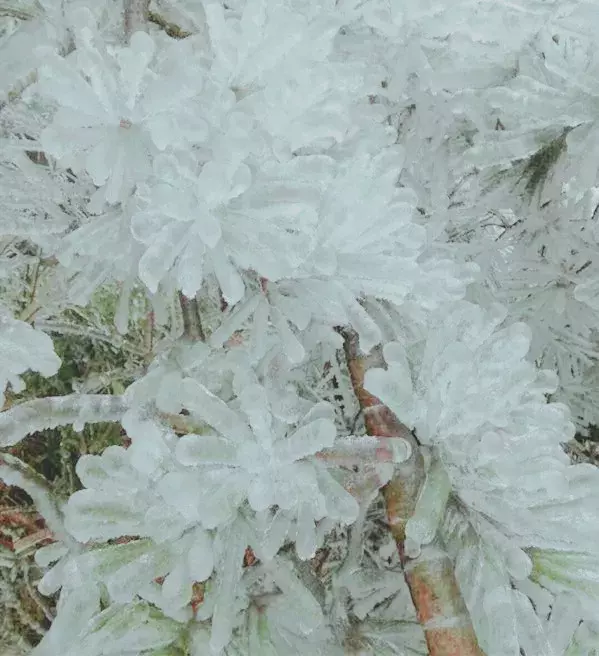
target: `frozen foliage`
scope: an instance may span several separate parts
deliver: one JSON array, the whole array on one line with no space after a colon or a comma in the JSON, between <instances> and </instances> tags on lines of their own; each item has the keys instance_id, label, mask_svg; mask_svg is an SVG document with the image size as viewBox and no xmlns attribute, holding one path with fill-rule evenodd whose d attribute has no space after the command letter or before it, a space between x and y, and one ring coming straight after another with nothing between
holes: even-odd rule
<instances>
[{"instance_id":1,"label":"frozen foliage","mask_svg":"<svg viewBox=\"0 0 599 656\"><path fill-rule=\"evenodd\" d=\"M567 546L575 542L591 548L594 539L582 520L575 525L580 534L574 541L572 516L564 517L570 527L567 534L547 528L560 523L557 506L580 495L578 478L584 475L582 469L572 468L559 443L573 436L574 429L565 406L546 402L546 396L555 390L556 376L549 371L539 371L525 358L530 342L530 331L523 323L499 328L503 315L486 314L477 306L463 303L441 319L418 354L417 366L399 343L389 343L383 349L389 370L371 370L366 375L366 387L393 409L404 423L413 428L421 441L438 449L452 479L453 486L462 501L501 525L504 531L520 535L531 546ZM599 476L588 492L588 511L592 513L592 496L599 482ZM578 512L586 512L581 504Z\"/></svg>"},{"instance_id":2,"label":"frozen foliage","mask_svg":"<svg viewBox=\"0 0 599 656\"><path fill-rule=\"evenodd\" d=\"M528 601L511 589L513 581L526 580L533 570L528 552L532 548L539 550L538 565L546 574L536 574L550 590L551 552L568 563L593 561L597 541L591 526L597 514L595 499L599 489L599 472L592 467L570 465L560 443L575 433L565 406L546 401L546 395L555 390L556 376L550 372L539 370L524 358L530 345L530 331L523 323L503 327L504 310L486 313L473 304L458 304L451 314L441 317L424 344L415 345L411 353L395 341L383 347L388 370L375 369L366 373L366 388L391 407L408 426L414 427L421 442L434 447L447 471L459 508L447 517L446 541L457 557L456 572L487 654L518 654L520 648L536 631L535 653L549 653L550 643ZM447 484L438 474L435 463L428 472L429 485L425 485L418 504L426 505L425 521L439 517L438 504L447 498ZM432 535L419 518L419 508L408 524L407 535L415 544L432 541ZM572 579L564 589L588 602ZM512 631L517 619L526 638ZM581 578L590 583L593 575L581 574ZM506 610L492 611L493 604L499 604ZM435 486L436 494L429 493L429 486ZM575 545L582 550L577 558Z\"/></svg>"},{"instance_id":3,"label":"frozen foliage","mask_svg":"<svg viewBox=\"0 0 599 656\"><path fill-rule=\"evenodd\" d=\"M0 414L0 447L11 447L31 433L65 424L117 421L126 435L126 444L81 456L75 469L82 487L59 503L22 462L2 456L0 479L30 491L56 541L37 550L40 594L59 594L56 618L34 655L227 656L425 654L436 626L452 629L470 621L486 656L591 656L598 652L599 572L597 549L599 474L591 464L571 464L562 446L599 418L597 224L599 149L597 122L597 4L583 0L513 0L507 3L405 0L252 0L152 1L148 18L142 0L0 2L0 361L2 391L22 392L24 371L54 376L60 365L49 334L108 284L118 285L119 297L111 322L127 338L143 323L142 365L123 395L77 394L19 402ZM466 608L419 626L427 597L410 591L412 565L442 578L443 562L457 583ZM381 436L364 436L389 408L403 425ZM388 491L412 489L410 517L400 516ZM346 358L342 328L355 332L364 361ZM362 363L366 388L384 407L358 389ZM389 514L382 524L373 507Z\"/></svg>"},{"instance_id":4,"label":"frozen foliage","mask_svg":"<svg viewBox=\"0 0 599 656\"><path fill-rule=\"evenodd\" d=\"M56 102L59 108L51 124L40 135L41 146L67 168L87 172L100 190L94 195L92 204L101 208L101 200L111 203L125 200L137 181L149 175L150 155L166 147L164 130L168 129L169 143L176 145L189 136L203 133L203 123L193 119L191 99L197 94L197 79L193 85L190 78L194 75L193 59L184 45L175 44L163 52L155 63L155 70L149 67L155 61L156 45L151 37L143 33L135 34L128 48L106 48L91 25L95 22L90 15L82 15L78 27L76 49L64 60L53 53L44 53L46 62L39 70L38 93ZM177 66L177 84L168 73ZM179 134L173 131L175 125L179 126Z\"/></svg>"},{"instance_id":5,"label":"frozen foliage","mask_svg":"<svg viewBox=\"0 0 599 656\"><path fill-rule=\"evenodd\" d=\"M54 351L51 339L45 334L35 330L27 323L13 318L9 310L4 306L0 306L0 366L1 370L0 381L1 401L4 406L6 385L10 383L12 389L18 392L24 388L23 382L19 375L30 369L38 371L45 376L52 376L58 371L61 361Z\"/></svg>"}]
</instances>

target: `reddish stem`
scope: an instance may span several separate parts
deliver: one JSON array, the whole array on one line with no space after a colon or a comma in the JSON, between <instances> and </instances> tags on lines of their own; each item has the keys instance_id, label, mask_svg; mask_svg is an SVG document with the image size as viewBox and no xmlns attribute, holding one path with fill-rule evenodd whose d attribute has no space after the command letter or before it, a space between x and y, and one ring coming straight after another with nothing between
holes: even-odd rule
<instances>
[{"instance_id":1,"label":"reddish stem","mask_svg":"<svg viewBox=\"0 0 599 656\"><path fill-rule=\"evenodd\" d=\"M357 335L352 331L346 331L344 345L353 388L365 416L365 424L369 435L380 437L402 437L411 443L412 455L409 460L398 466L392 479L383 489L388 519L419 621L423 627L430 656L483 656L470 620L469 614L455 578L454 565L448 557L428 559L423 555L413 560L405 554L406 525L414 510L425 475L423 457L415 437L379 399L364 389L364 377L366 370L374 366L386 368L381 349L377 348L366 356L360 354ZM435 544L438 550L443 548L438 538Z\"/></svg>"}]
</instances>

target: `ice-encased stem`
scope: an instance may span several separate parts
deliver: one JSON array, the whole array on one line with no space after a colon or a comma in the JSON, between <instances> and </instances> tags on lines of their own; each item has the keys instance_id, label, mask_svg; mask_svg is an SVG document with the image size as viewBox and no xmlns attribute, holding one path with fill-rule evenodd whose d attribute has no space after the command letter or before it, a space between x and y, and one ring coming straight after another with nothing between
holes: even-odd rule
<instances>
[{"instance_id":1,"label":"ice-encased stem","mask_svg":"<svg viewBox=\"0 0 599 656\"><path fill-rule=\"evenodd\" d=\"M81 430L86 423L93 423L119 421L129 407L123 396L82 394L72 394L63 396L40 398L20 403L0 413L0 447L12 446L29 434L63 425L73 424L76 430Z\"/></svg>"},{"instance_id":2,"label":"ice-encased stem","mask_svg":"<svg viewBox=\"0 0 599 656\"><path fill-rule=\"evenodd\" d=\"M364 374L370 367L386 367L381 351L378 347L365 356L360 353L357 334L353 331L344 330L344 348L353 388L364 415L367 434L377 437L402 437L410 443L412 450L410 458L396 467L392 479L383 489L388 519L419 621L423 629L430 656L483 656L466 606L457 583L453 565L437 535L432 543L423 548L417 558L410 559L405 552L406 526L409 519L413 516L425 477L424 459L416 439L388 407L364 388Z\"/></svg>"},{"instance_id":3,"label":"ice-encased stem","mask_svg":"<svg viewBox=\"0 0 599 656\"><path fill-rule=\"evenodd\" d=\"M451 482L442 462L439 457L435 454L428 470L415 507L414 513L407 523L406 530L406 540L410 545L411 552L406 548L407 555L411 557L417 557L423 545L432 543L442 520L451 490Z\"/></svg>"}]
</instances>

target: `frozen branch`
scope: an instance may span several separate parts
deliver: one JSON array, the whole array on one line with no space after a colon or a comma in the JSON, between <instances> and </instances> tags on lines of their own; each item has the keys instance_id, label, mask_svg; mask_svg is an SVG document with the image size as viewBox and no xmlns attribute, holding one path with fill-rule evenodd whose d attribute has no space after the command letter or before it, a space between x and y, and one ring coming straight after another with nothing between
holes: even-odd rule
<instances>
[{"instance_id":1,"label":"frozen branch","mask_svg":"<svg viewBox=\"0 0 599 656\"><path fill-rule=\"evenodd\" d=\"M410 443L412 450L410 457L396 466L395 473L391 480L383 489L388 519L419 620L423 628L430 656L482 656L469 614L456 581L453 565L438 537L430 544L424 547L417 558L411 559L406 553L406 528L408 521L414 514L425 477L424 459L415 437L380 400L364 389L364 377L366 370L375 366L386 368L380 348L376 348L366 356L360 355L357 335L352 331L344 331L344 346L353 388L365 416L365 422L368 434L377 437L402 437Z\"/></svg>"},{"instance_id":2,"label":"frozen branch","mask_svg":"<svg viewBox=\"0 0 599 656\"><path fill-rule=\"evenodd\" d=\"M42 398L29 401L16 405L0 414L0 447L6 447L16 444L28 434L63 425L73 424L76 430L80 430L85 423L93 423L119 421L128 408L122 396L73 394L64 396Z\"/></svg>"}]
</instances>

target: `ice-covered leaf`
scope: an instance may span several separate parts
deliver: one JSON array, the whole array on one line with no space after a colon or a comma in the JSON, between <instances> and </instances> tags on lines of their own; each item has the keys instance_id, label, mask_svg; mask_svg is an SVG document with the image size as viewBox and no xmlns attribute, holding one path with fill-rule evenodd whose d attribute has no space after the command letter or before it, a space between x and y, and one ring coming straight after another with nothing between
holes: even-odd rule
<instances>
[{"instance_id":1,"label":"ice-covered leaf","mask_svg":"<svg viewBox=\"0 0 599 656\"><path fill-rule=\"evenodd\" d=\"M19 375L30 369L39 372L47 378L57 373L61 363L60 358L56 355L51 338L27 323L14 319L6 307L0 306L0 368L2 372L0 376L0 398L3 406L5 399L4 393L7 383L11 384L13 391L18 392L22 391L25 387Z\"/></svg>"},{"instance_id":2,"label":"ice-covered leaf","mask_svg":"<svg viewBox=\"0 0 599 656\"><path fill-rule=\"evenodd\" d=\"M71 585L65 587L60 595L57 606L57 616L54 620L49 630L38 645L32 651L32 656L52 656L58 653L64 654L68 653L73 654L81 636L83 635L100 611L100 592L99 587L93 584L83 585L81 581L71 580Z\"/></svg>"},{"instance_id":3,"label":"ice-covered leaf","mask_svg":"<svg viewBox=\"0 0 599 656\"><path fill-rule=\"evenodd\" d=\"M443 513L452 488L451 483L443 464L438 458L433 458L418 498L413 515L408 520L406 526L406 553L412 558L417 556L422 545L430 544L434 539L443 517Z\"/></svg>"},{"instance_id":4,"label":"ice-covered leaf","mask_svg":"<svg viewBox=\"0 0 599 656\"><path fill-rule=\"evenodd\" d=\"M84 489L76 493L70 498L65 511L65 521L68 531L78 540L84 542L91 540L108 540L125 535L138 534L144 530L143 511L145 505L138 495L112 493L107 491L92 490Z\"/></svg>"},{"instance_id":5,"label":"ice-covered leaf","mask_svg":"<svg viewBox=\"0 0 599 656\"><path fill-rule=\"evenodd\" d=\"M115 656L127 653L137 653L165 647L177 640L181 632L181 624L166 617L145 603L134 603L127 605L114 604L97 615L78 636L78 643L64 653L69 656L74 656L82 651L91 656Z\"/></svg>"},{"instance_id":6,"label":"ice-covered leaf","mask_svg":"<svg viewBox=\"0 0 599 656\"><path fill-rule=\"evenodd\" d=\"M247 546L247 539L242 525L233 523L221 534L219 545L222 549L217 566L217 578L210 644L211 650L217 654L221 652L230 641L235 622L234 609L237 605L237 597L242 591L239 586L242 574L243 557Z\"/></svg>"},{"instance_id":7,"label":"ice-covered leaf","mask_svg":"<svg viewBox=\"0 0 599 656\"><path fill-rule=\"evenodd\" d=\"M293 570L290 563L279 556L268 567L269 573L283 593L294 599L297 613L293 622L294 628L303 634L308 634L317 629L324 621L322 609L314 595L306 588Z\"/></svg>"},{"instance_id":8,"label":"ice-covered leaf","mask_svg":"<svg viewBox=\"0 0 599 656\"><path fill-rule=\"evenodd\" d=\"M282 465L289 464L295 461L316 453L322 449L333 445L336 432L335 424L326 419L317 419L301 427L295 432L291 434L284 439L277 442L274 449L275 456Z\"/></svg>"},{"instance_id":9,"label":"ice-covered leaf","mask_svg":"<svg viewBox=\"0 0 599 656\"><path fill-rule=\"evenodd\" d=\"M189 434L182 437L178 442L176 448L176 455L180 462L186 465L217 465L224 466L237 464L237 450L232 442L216 435L199 435Z\"/></svg>"}]
</instances>

